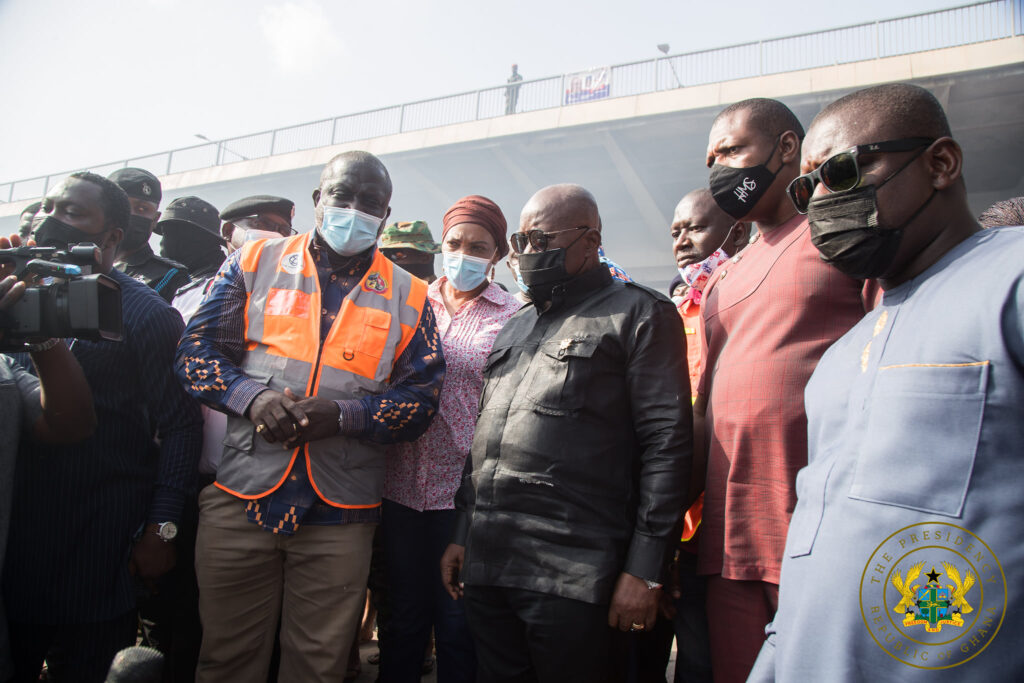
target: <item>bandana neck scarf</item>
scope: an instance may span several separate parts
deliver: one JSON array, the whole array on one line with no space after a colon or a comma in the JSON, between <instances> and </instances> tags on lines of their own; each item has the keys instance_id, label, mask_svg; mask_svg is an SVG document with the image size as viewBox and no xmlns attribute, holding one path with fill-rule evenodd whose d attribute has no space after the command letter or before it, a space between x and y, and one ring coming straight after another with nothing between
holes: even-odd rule
<instances>
[{"instance_id":1,"label":"bandana neck scarf","mask_svg":"<svg viewBox=\"0 0 1024 683\"><path fill-rule=\"evenodd\" d=\"M717 267L728 260L729 256L719 248L703 261L678 269L683 280L689 287L684 299L700 305L702 297L702 292L710 277Z\"/></svg>"}]
</instances>

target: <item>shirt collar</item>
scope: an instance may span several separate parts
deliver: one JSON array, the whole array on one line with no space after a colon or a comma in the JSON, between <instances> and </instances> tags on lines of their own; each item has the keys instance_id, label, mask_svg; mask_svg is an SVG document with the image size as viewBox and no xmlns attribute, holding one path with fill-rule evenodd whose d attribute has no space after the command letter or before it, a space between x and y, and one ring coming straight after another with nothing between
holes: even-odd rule
<instances>
[{"instance_id":1,"label":"shirt collar","mask_svg":"<svg viewBox=\"0 0 1024 683\"><path fill-rule=\"evenodd\" d=\"M349 257L341 257L332 262L326 245L320 244L318 236L314 234L309 244L309 251L318 267L327 270L332 273L363 274L368 270L376 253L376 246Z\"/></svg>"},{"instance_id":2,"label":"shirt collar","mask_svg":"<svg viewBox=\"0 0 1024 683\"><path fill-rule=\"evenodd\" d=\"M554 287L550 304L545 308L537 307L538 314L554 311L563 306L570 306L585 299L613 282L613 278L608 267L599 262L597 265L563 284Z\"/></svg>"},{"instance_id":3,"label":"shirt collar","mask_svg":"<svg viewBox=\"0 0 1024 683\"><path fill-rule=\"evenodd\" d=\"M493 280L475 299L482 299L497 306L503 306L502 294L508 294L499 287ZM442 280L446 280L447 276L443 275L428 285L428 296L439 303L443 303L443 298L441 292L441 284Z\"/></svg>"},{"instance_id":4,"label":"shirt collar","mask_svg":"<svg viewBox=\"0 0 1024 683\"><path fill-rule=\"evenodd\" d=\"M130 257L124 260L124 263L129 266L137 266L141 265L150 259L155 255L147 241L141 245Z\"/></svg>"}]
</instances>

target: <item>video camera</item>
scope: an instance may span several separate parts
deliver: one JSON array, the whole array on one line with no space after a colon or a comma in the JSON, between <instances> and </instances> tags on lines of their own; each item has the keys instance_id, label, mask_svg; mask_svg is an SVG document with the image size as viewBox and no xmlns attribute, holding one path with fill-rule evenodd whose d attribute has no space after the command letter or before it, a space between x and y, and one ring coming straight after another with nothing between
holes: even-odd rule
<instances>
[{"instance_id":1,"label":"video camera","mask_svg":"<svg viewBox=\"0 0 1024 683\"><path fill-rule=\"evenodd\" d=\"M22 279L31 274L45 279L46 284L30 285L20 300L7 311L0 351L19 351L31 340L55 338L77 338L89 340L122 341L122 305L119 284L107 275L92 272L100 263L101 252L94 244L83 243L61 250L51 247L20 247L0 249L0 264L14 264L13 274Z\"/></svg>"}]
</instances>

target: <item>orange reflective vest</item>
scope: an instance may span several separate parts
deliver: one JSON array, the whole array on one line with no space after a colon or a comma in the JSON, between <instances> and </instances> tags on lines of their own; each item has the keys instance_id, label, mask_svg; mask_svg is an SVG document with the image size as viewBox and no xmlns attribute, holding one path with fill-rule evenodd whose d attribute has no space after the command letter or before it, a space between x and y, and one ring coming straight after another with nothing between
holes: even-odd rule
<instances>
[{"instance_id":1,"label":"orange reflective vest","mask_svg":"<svg viewBox=\"0 0 1024 683\"><path fill-rule=\"evenodd\" d=\"M683 321L687 348L687 358L691 388L691 399L695 402L700 376L700 368L704 350L701 309L700 305L695 303L691 300L685 300L677 309Z\"/></svg>"},{"instance_id":2,"label":"orange reflective vest","mask_svg":"<svg viewBox=\"0 0 1024 683\"><path fill-rule=\"evenodd\" d=\"M282 239L261 240L245 244L240 259L247 296L245 315L246 353L241 366L247 376L281 393L287 387L300 396L315 396L328 400L354 399L383 392L396 361L413 337L426 303L426 284L390 262L378 251L362 280L347 295L324 343L320 345L321 293L315 262L309 250L313 232ZM313 488L324 501L338 508L360 508L380 506L384 475L383 446L340 435L303 445L286 456L279 444L271 444L255 434L255 426L245 417L229 416L224 455L217 472L217 486L243 499L255 499L268 495L282 484L299 457L303 455Z\"/></svg>"},{"instance_id":3,"label":"orange reflective vest","mask_svg":"<svg viewBox=\"0 0 1024 683\"><path fill-rule=\"evenodd\" d=\"M700 376L700 368L704 352L701 306L688 299L681 304L677 309L683 319L687 346L687 357L691 387L691 401L695 403ZM684 527L680 541L686 543L693 540L701 523L704 493L702 492L698 498L685 513L684 520Z\"/></svg>"}]
</instances>

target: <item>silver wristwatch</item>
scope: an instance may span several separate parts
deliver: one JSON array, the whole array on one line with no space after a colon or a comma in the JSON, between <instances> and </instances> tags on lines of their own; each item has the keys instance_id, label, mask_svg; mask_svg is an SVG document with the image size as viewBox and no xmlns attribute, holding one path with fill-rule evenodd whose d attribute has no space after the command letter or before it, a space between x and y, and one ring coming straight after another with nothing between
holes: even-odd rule
<instances>
[{"instance_id":1,"label":"silver wristwatch","mask_svg":"<svg viewBox=\"0 0 1024 683\"><path fill-rule=\"evenodd\" d=\"M157 534L162 541L166 542L170 542L174 540L178 533L178 529L176 523L171 521L163 522L158 524Z\"/></svg>"}]
</instances>

